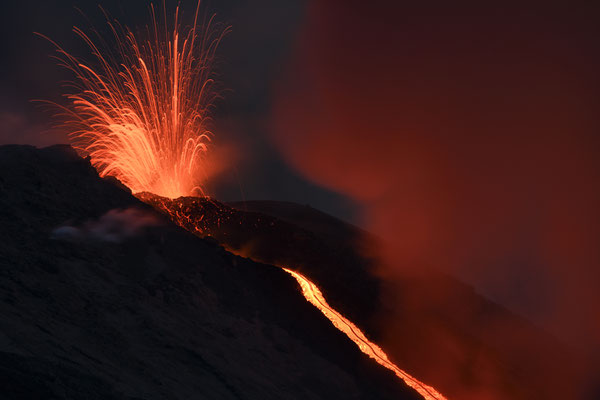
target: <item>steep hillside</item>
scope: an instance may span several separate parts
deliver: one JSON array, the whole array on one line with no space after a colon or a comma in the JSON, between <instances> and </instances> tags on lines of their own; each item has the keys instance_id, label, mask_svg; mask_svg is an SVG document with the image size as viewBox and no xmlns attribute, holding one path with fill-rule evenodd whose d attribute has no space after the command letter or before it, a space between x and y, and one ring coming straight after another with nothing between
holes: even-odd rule
<instances>
[{"instance_id":1,"label":"steep hillside","mask_svg":"<svg viewBox=\"0 0 600 400\"><path fill-rule=\"evenodd\" d=\"M208 198L184 197L172 200L145 193L136 196L157 208L200 237L211 236L231 250L259 261L292 268L306 275L323 289L329 303L359 325L372 340L383 345L393 361L419 379L432 385L452 399L529 399L534 398L557 399L572 398L579 389L580 365L564 345L547 333L501 306L486 299L469 286L447 275L435 270L383 279L376 274L376 260L365 257L359 248L372 245L377 240L363 231L309 207L286 202L256 201L227 205ZM549 387L548 381L558 382Z\"/></svg>"},{"instance_id":2,"label":"steep hillside","mask_svg":"<svg viewBox=\"0 0 600 400\"><path fill-rule=\"evenodd\" d=\"M178 227L140 201L115 181L99 178L95 170L66 145L40 149L27 146L1 146L0 153L0 384L3 398L12 399L284 399L413 399L419 396L366 357L301 296L295 280L281 269L232 255L213 241L200 239Z\"/></svg>"}]
</instances>

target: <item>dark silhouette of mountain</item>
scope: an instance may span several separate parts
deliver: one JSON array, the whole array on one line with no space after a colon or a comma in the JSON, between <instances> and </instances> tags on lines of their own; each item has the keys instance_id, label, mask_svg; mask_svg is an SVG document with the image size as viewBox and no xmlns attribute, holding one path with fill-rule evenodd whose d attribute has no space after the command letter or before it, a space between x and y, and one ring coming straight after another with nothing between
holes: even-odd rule
<instances>
[{"instance_id":1,"label":"dark silhouette of mountain","mask_svg":"<svg viewBox=\"0 0 600 400\"><path fill-rule=\"evenodd\" d=\"M415 399L420 397L390 373L365 356L315 308L304 300L294 279L279 268L230 254L214 240L199 238L182 229L133 196L114 179L101 179L88 161L81 158L68 145L39 149L29 146L0 146L0 397L4 399L338 399ZM308 240L306 231L300 231L293 240ZM324 245L314 251L328 251L335 254ZM360 312L367 315L371 305Z\"/></svg>"}]
</instances>

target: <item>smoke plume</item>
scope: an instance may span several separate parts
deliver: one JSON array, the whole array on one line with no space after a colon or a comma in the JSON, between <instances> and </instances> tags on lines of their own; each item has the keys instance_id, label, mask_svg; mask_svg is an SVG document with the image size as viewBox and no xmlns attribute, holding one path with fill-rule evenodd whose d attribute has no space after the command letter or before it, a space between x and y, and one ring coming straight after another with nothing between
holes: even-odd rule
<instances>
[{"instance_id":1,"label":"smoke plume","mask_svg":"<svg viewBox=\"0 0 600 400\"><path fill-rule=\"evenodd\" d=\"M143 210L131 207L126 209L116 209L110 210L96 220L90 220L79 226L64 225L56 228L52 231L51 237L56 240L79 241L87 240L94 241L118 243L141 234L143 230L148 227L160 225L160 222L155 215Z\"/></svg>"},{"instance_id":2,"label":"smoke plume","mask_svg":"<svg viewBox=\"0 0 600 400\"><path fill-rule=\"evenodd\" d=\"M510 2L496 5L479 2L399 5L381 0L366 2L312 1L285 78L276 85L277 102L273 112L273 140L291 165L310 180L351 197L363 206L366 228L386 240L377 253L382 260L379 274L391 282L435 268L459 277L490 298L537 323L593 360L600 355L600 320L596 317L600 294L597 289L600 278L600 211L598 115L600 55L598 47L598 8ZM439 302L457 301L443 285L435 295L420 293L411 298L414 306L427 310L426 297ZM496 321L495 336L516 331ZM390 344L400 333L387 321ZM465 321L472 321L477 311L465 310ZM483 399L481 392L469 396Z\"/></svg>"}]
</instances>

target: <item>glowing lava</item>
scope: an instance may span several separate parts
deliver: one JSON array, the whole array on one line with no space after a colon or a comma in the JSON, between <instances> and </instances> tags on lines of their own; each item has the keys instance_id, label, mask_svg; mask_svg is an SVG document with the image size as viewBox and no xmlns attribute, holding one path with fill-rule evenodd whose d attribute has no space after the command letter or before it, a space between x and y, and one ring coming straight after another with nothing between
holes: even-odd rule
<instances>
[{"instance_id":1,"label":"glowing lava","mask_svg":"<svg viewBox=\"0 0 600 400\"><path fill-rule=\"evenodd\" d=\"M180 28L178 7L175 13L173 29L160 28L152 5L150 9L153 23L141 35L123 27L116 21L106 18L115 40L112 49L107 45L99 47L78 27L73 31L84 40L95 58L93 64L84 63L68 53L55 43L61 64L74 72L77 80L71 85L76 89L75 94L66 94L70 106L62 107L73 145L84 154L91 156L91 161L102 176L113 175L135 192L148 191L171 198L202 193L203 163L212 134L209 130L210 110L218 95L214 87L212 67L216 47L228 29L216 29L212 17L200 27L198 21L199 1L193 24L187 31Z\"/></svg>"},{"instance_id":2,"label":"glowing lava","mask_svg":"<svg viewBox=\"0 0 600 400\"><path fill-rule=\"evenodd\" d=\"M427 400L443 400L447 399L433 388L419 381L399 368L389 360L385 352L378 346L368 340L364 334L357 326L347 319L334 309L329 306L319 288L304 276L299 273L286 268L282 268L287 272L293 276L298 282L306 299L317 308L331 321L334 326L348 336L359 348L364 353L386 368L392 371L409 386L415 390Z\"/></svg>"}]
</instances>

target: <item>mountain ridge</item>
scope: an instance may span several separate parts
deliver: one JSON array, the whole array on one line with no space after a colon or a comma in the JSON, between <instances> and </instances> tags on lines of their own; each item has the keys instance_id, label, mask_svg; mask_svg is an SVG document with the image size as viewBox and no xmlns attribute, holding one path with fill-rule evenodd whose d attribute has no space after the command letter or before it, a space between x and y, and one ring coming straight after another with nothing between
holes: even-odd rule
<instances>
[{"instance_id":1,"label":"mountain ridge","mask_svg":"<svg viewBox=\"0 0 600 400\"><path fill-rule=\"evenodd\" d=\"M243 399L296 398L416 399L420 397L391 374L368 359L303 298L295 280L281 269L230 254L214 241L198 238L179 228L110 179L102 179L88 162L66 145L38 149L28 146L0 146L0 297L0 367L5 399L49 398L162 399L204 398ZM130 229L128 218L135 218L137 229Z\"/></svg>"}]
</instances>

